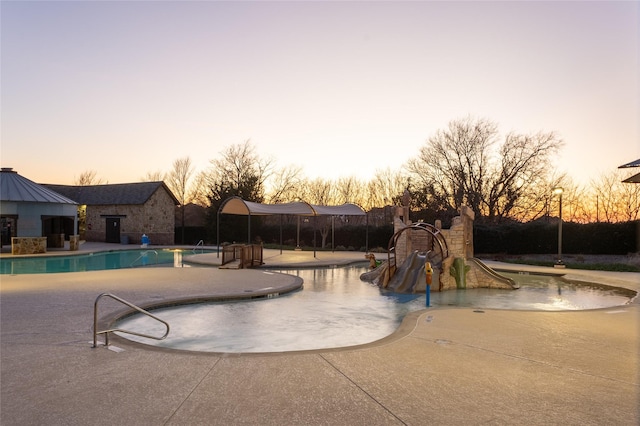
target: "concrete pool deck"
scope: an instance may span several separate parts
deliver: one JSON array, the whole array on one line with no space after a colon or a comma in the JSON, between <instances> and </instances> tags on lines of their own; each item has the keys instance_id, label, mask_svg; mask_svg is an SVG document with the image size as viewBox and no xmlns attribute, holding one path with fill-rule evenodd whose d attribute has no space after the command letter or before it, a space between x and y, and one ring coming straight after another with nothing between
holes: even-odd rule
<instances>
[{"instance_id":1,"label":"concrete pool deck","mask_svg":"<svg viewBox=\"0 0 640 426\"><path fill-rule=\"evenodd\" d=\"M638 301L621 307L577 312L543 312L430 308L408 316L396 334L379 342L354 348L271 354L205 354L151 348L114 336L110 340L115 350L91 347L94 300L100 293L111 292L136 304L149 304L177 298L240 294L269 287L295 285L291 277L279 281L259 270L223 270L216 268L150 268L57 274L0 276L0 425L40 425L131 424L135 425L226 424L296 425L319 424L352 425L492 424L637 425L640 421L640 335L640 305ZM332 265L364 260L363 253L336 253L284 252L265 250L265 264L275 267L302 267ZM568 270L561 271L571 278L640 290L640 274ZM540 272L560 272L553 269L486 262L492 266ZM99 307L103 318L123 309L106 299ZM82 251L135 247L83 244ZM215 264L214 255L209 258L199 260Z\"/></svg>"}]
</instances>

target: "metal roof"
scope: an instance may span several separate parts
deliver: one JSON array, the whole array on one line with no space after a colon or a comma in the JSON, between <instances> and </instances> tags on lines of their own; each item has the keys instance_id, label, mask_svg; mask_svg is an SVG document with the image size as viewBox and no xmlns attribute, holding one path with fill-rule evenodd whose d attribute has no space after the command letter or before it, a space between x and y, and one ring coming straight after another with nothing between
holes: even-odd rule
<instances>
[{"instance_id":1,"label":"metal roof","mask_svg":"<svg viewBox=\"0 0 640 426\"><path fill-rule=\"evenodd\" d=\"M640 159L628 163L620 166L617 168L622 169L640 167ZM633 175L622 181L624 183L640 183L640 173Z\"/></svg>"},{"instance_id":2,"label":"metal roof","mask_svg":"<svg viewBox=\"0 0 640 426\"><path fill-rule=\"evenodd\" d=\"M0 201L7 202L31 202L46 203L69 204L77 204L75 201L44 186L36 183L20 175L11 168L0 168Z\"/></svg>"},{"instance_id":3,"label":"metal roof","mask_svg":"<svg viewBox=\"0 0 640 426\"><path fill-rule=\"evenodd\" d=\"M625 168L640 167L640 159L628 163L620 166L617 168Z\"/></svg>"},{"instance_id":4,"label":"metal roof","mask_svg":"<svg viewBox=\"0 0 640 426\"><path fill-rule=\"evenodd\" d=\"M161 181L156 181L152 182L148 182L79 186L57 185L46 184L46 187L52 190L60 193L70 198L83 205L140 205L145 204L154 193L160 188L164 188L170 196L176 205L180 204L168 187Z\"/></svg>"},{"instance_id":5,"label":"metal roof","mask_svg":"<svg viewBox=\"0 0 640 426\"><path fill-rule=\"evenodd\" d=\"M622 181L624 183L640 183L640 173L638 173Z\"/></svg>"}]
</instances>

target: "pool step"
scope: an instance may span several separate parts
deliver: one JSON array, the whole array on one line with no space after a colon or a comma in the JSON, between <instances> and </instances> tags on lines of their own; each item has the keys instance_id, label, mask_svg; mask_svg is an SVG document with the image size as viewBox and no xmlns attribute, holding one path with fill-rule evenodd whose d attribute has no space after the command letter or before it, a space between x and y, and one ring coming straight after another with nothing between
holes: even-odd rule
<instances>
[{"instance_id":1,"label":"pool step","mask_svg":"<svg viewBox=\"0 0 640 426\"><path fill-rule=\"evenodd\" d=\"M241 259L236 259L232 261L231 261L220 266L219 269L241 269Z\"/></svg>"}]
</instances>

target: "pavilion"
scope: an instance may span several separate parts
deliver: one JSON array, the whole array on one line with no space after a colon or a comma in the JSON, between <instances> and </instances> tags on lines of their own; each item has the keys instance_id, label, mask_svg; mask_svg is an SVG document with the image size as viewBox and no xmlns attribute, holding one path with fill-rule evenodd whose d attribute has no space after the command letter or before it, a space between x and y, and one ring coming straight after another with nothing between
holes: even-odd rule
<instances>
[{"instance_id":1,"label":"pavilion","mask_svg":"<svg viewBox=\"0 0 640 426\"><path fill-rule=\"evenodd\" d=\"M220 223L220 215L225 214L244 215L248 216L248 231L247 242L250 243L251 239L251 233L250 220L251 216L282 215L290 215L310 217L321 216L366 216L366 212L356 205L351 203L347 203L336 206L314 205L302 201L296 202L272 204L265 204L247 201L239 197L235 196L229 198L223 202L218 211L218 222L217 227L218 231L217 240L218 247L220 244L219 227ZM367 247L368 245L368 228L367 230ZM282 247L282 235L280 244Z\"/></svg>"}]
</instances>

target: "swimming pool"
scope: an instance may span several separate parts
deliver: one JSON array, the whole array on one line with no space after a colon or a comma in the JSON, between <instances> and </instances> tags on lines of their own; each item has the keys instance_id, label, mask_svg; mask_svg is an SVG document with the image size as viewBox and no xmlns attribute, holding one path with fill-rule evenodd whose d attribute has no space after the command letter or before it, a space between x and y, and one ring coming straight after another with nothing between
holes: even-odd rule
<instances>
[{"instance_id":1,"label":"swimming pool","mask_svg":"<svg viewBox=\"0 0 640 426\"><path fill-rule=\"evenodd\" d=\"M140 267L158 265L181 267L187 266L182 263L183 254L193 254L193 250L171 249L157 249L118 250L72 255L38 256L0 259L0 274L33 274L79 272ZM199 250L198 253L207 252L213 252Z\"/></svg>"},{"instance_id":2,"label":"swimming pool","mask_svg":"<svg viewBox=\"0 0 640 426\"><path fill-rule=\"evenodd\" d=\"M161 347L207 352L246 353L291 351L334 348L370 343L388 336L394 332L408 313L426 308L425 294L401 294L388 292L359 279L360 275L368 270L368 266L353 265L348 267L313 269L283 270L277 271L296 275L304 279L304 290L275 298L236 302L203 303L156 309L151 312L170 324L171 331L166 340L157 341L119 333L123 338ZM518 290L497 290L481 289L453 290L431 294L431 306L454 306L478 309L566 310L590 309L617 306L627 303L635 293L613 288L572 283L557 277L538 275L505 274L517 280L522 287ZM162 335L164 330L162 326L142 315L135 315L119 320L117 327L153 335Z\"/></svg>"}]
</instances>

